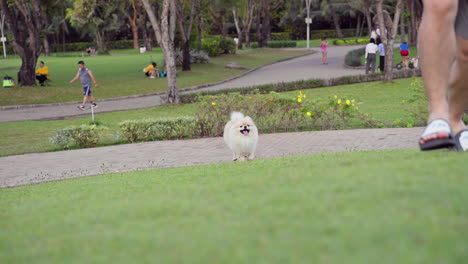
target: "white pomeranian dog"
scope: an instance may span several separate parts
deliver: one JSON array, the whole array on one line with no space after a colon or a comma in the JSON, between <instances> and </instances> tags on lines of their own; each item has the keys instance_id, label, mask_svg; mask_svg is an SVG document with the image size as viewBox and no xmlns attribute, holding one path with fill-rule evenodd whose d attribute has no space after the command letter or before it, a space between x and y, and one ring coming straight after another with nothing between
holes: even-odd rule
<instances>
[{"instance_id":1,"label":"white pomeranian dog","mask_svg":"<svg viewBox=\"0 0 468 264\"><path fill-rule=\"evenodd\" d=\"M223 138L225 142L232 151L233 153L233 161L239 160L240 161L250 160L254 159L254 153L257 145L258 139L258 131L253 121L250 117L246 116L239 112L233 112L231 115L230 121L225 125Z\"/></svg>"}]
</instances>

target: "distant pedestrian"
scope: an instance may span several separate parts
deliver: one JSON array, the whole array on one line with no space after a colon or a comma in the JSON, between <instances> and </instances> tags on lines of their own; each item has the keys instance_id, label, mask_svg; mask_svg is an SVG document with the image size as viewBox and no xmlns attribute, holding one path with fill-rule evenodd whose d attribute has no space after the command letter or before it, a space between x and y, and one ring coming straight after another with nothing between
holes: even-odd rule
<instances>
[{"instance_id":1,"label":"distant pedestrian","mask_svg":"<svg viewBox=\"0 0 468 264\"><path fill-rule=\"evenodd\" d=\"M381 73L383 73L385 68L385 47L383 43L382 42L380 37L377 38L377 43L379 55L379 69Z\"/></svg>"},{"instance_id":2,"label":"distant pedestrian","mask_svg":"<svg viewBox=\"0 0 468 264\"><path fill-rule=\"evenodd\" d=\"M36 72L36 79L39 81L40 85L40 86L44 86L45 81L49 78L49 71L47 65L46 67L44 61L40 61L39 65L39 69Z\"/></svg>"},{"instance_id":3,"label":"distant pedestrian","mask_svg":"<svg viewBox=\"0 0 468 264\"><path fill-rule=\"evenodd\" d=\"M371 38L370 41L370 43L366 45L365 54L366 62L366 66L365 73L368 74L369 72L370 69L372 73L375 73L376 63L376 53L378 49L377 45L375 43L375 39Z\"/></svg>"},{"instance_id":4,"label":"distant pedestrian","mask_svg":"<svg viewBox=\"0 0 468 264\"><path fill-rule=\"evenodd\" d=\"M322 40L321 43L322 59L322 64L328 64L327 51L328 46L328 42L327 42L325 37L322 37L321 40Z\"/></svg>"},{"instance_id":5,"label":"distant pedestrian","mask_svg":"<svg viewBox=\"0 0 468 264\"><path fill-rule=\"evenodd\" d=\"M404 42L400 44L400 55L402 56L403 62L403 69L407 69L409 68L408 66L409 54L410 56L409 48L407 42Z\"/></svg>"},{"instance_id":6,"label":"distant pedestrian","mask_svg":"<svg viewBox=\"0 0 468 264\"><path fill-rule=\"evenodd\" d=\"M84 95L82 104L77 107L81 110L85 110L85 105L89 98L89 101L92 107L96 109L97 105L91 92L91 80L93 81L95 89L99 87L96 80L93 75L91 69L87 68L85 65L84 61L79 61L78 63L79 69L76 75L70 82L70 84L71 84L79 78L80 78L81 83L84 91Z\"/></svg>"}]
</instances>

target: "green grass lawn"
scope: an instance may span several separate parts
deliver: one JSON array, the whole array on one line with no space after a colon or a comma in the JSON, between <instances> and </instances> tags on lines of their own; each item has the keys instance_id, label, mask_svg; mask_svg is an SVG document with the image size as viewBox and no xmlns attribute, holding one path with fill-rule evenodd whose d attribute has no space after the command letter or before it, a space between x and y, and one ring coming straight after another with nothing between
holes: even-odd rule
<instances>
[{"instance_id":1,"label":"green grass lawn","mask_svg":"<svg viewBox=\"0 0 468 264\"><path fill-rule=\"evenodd\" d=\"M44 60L49 68L52 85L48 87L28 87L0 88L0 105L32 104L77 101L82 100L82 91L79 82L72 85L67 84L76 74L78 60L84 59L87 65L93 72L100 86L93 91L97 98L106 98L166 91L166 78L150 79L145 77L142 70L153 60L162 65L162 53L157 49L152 53L141 54L133 53L129 50L112 51L113 56L99 56L82 58L78 57L41 57L40 60ZM274 61L306 53L306 51L287 51L275 49L247 49L239 51L236 55L224 55L212 58L210 64L198 64L192 65L192 72L186 72L178 71L178 88L185 88L220 81L238 75L246 70L225 69L224 65L229 62L235 62L253 68ZM0 72L1 76L8 75L15 77L21 63L20 59L8 59L0 62Z\"/></svg>"},{"instance_id":2,"label":"green grass lawn","mask_svg":"<svg viewBox=\"0 0 468 264\"><path fill-rule=\"evenodd\" d=\"M401 107L401 102L408 98L408 88L412 80L410 79L400 79L391 84L383 84L379 82L365 83L313 89L304 91L311 100L319 98L326 99L331 96L337 95L341 98L354 99L358 102L358 106L363 112L368 113L375 118L391 122L399 119L403 120L408 117L408 113ZM48 139L55 134L55 130L71 125L89 124L91 118L87 116L71 120L49 121L31 121L4 123L0 123L0 156L14 155L18 154L50 151L57 150L55 146L50 143ZM103 125L109 128L100 144L100 146L119 143L114 136L118 129L118 123L125 120L134 119L140 119L150 117L160 117L193 116L198 106L195 104L184 104L174 106L166 105L152 108L100 114L97 114L96 119ZM297 91L282 94L286 97L295 97Z\"/></svg>"},{"instance_id":3,"label":"green grass lawn","mask_svg":"<svg viewBox=\"0 0 468 264\"><path fill-rule=\"evenodd\" d=\"M242 163L230 163L87 177L0 190L0 263L264 263L464 263L468 257L468 202L467 153L440 151L425 153L415 150L342 153L264 160Z\"/></svg>"}]
</instances>

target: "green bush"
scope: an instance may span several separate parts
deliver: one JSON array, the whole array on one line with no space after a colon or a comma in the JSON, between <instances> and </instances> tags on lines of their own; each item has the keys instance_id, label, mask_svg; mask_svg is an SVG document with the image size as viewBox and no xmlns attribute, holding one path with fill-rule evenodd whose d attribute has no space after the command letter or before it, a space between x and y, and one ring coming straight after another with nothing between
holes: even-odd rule
<instances>
[{"instance_id":1,"label":"green bush","mask_svg":"<svg viewBox=\"0 0 468 264\"><path fill-rule=\"evenodd\" d=\"M176 118L143 119L139 120L129 120L119 123L120 131L120 135L125 138L130 142L147 141L189 138L196 137L200 135L197 118L189 117L178 117Z\"/></svg>"},{"instance_id":2,"label":"green bush","mask_svg":"<svg viewBox=\"0 0 468 264\"><path fill-rule=\"evenodd\" d=\"M250 48L255 49L259 47L259 46L258 42L251 42L250 44Z\"/></svg>"},{"instance_id":3,"label":"green bush","mask_svg":"<svg viewBox=\"0 0 468 264\"><path fill-rule=\"evenodd\" d=\"M218 56L224 53L227 54L235 54L236 52L236 45L235 41L231 38L227 37L225 40L222 36L213 36L211 37L203 38L202 41L202 50L203 50L208 53L209 56L214 57Z\"/></svg>"},{"instance_id":4,"label":"green bush","mask_svg":"<svg viewBox=\"0 0 468 264\"><path fill-rule=\"evenodd\" d=\"M80 148L95 147L99 141L101 136L100 132L107 129L106 127L99 127L95 125L83 125L79 126L70 126L56 131L56 135L50 138L50 142L64 149L68 149L73 143Z\"/></svg>"},{"instance_id":5,"label":"green bush","mask_svg":"<svg viewBox=\"0 0 468 264\"><path fill-rule=\"evenodd\" d=\"M360 49L353 50L348 53L345 57L345 64L352 67L357 67L362 65L361 58L364 54L365 56L365 48L358 48Z\"/></svg>"},{"instance_id":6,"label":"green bush","mask_svg":"<svg viewBox=\"0 0 468 264\"><path fill-rule=\"evenodd\" d=\"M335 45L352 45L361 44L365 44L369 42L369 39L362 38L360 39L342 39L334 40L333 43Z\"/></svg>"},{"instance_id":7,"label":"green bush","mask_svg":"<svg viewBox=\"0 0 468 264\"><path fill-rule=\"evenodd\" d=\"M353 98L340 98L336 96L323 100L316 99L312 100L306 97L301 91L295 97L289 98L284 98L281 94L274 92L267 94L254 93L247 95L242 95L238 93L201 97L199 103L200 106L196 113L200 126L201 136L222 136L224 127L232 111L239 111L253 118L258 128L261 133L268 133L292 131L341 129L350 126L353 119L353 125L360 120L363 127L376 127L378 122L359 111Z\"/></svg>"},{"instance_id":8,"label":"green bush","mask_svg":"<svg viewBox=\"0 0 468 264\"><path fill-rule=\"evenodd\" d=\"M279 32L277 33L272 33L271 35L271 39L274 41L286 41L291 39L291 34L288 32Z\"/></svg>"},{"instance_id":9,"label":"green bush","mask_svg":"<svg viewBox=\"0 0 468 264\"><path fill-rule=\"evenodd\" d=\"M319 39L323 37L330 38L336 38L338 37L336 31L336 30L331 29L329 30L312 30L311 33L311 39ZM356 29L351 28L349 29L342 29L343 37L347 38L356 36ZM366 31L362 33L365 35L366 33Z\"/></svg>"}]
</instances>

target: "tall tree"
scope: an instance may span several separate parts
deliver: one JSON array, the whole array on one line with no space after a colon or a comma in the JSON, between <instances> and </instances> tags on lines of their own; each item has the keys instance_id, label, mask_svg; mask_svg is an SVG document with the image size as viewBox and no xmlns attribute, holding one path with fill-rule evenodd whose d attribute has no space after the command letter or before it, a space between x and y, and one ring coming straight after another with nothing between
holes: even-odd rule
<instances>
[{"instance_id":1,"label":"tall tree","mask_svg":"<svg viewBox=\"0 0 468 264\"><path fill-rule=\"evenodd\" d=\"M271 13L276 9L285 3L285 0L258 0L257 17L256 23L257 31L257 40L259 44L259 47L267 47L267 43L271 38Z\"/></svg>"},{"instance_id":2,"label":"tall tree","mask_svg":"<svg viewBox=\"0 0 468 264\"><path fill-rule=\"evenodd\" d=\"M36 86L35 71L36 64L41 52L41 31L45 29L47 24L44 17L43 3L39 0L13 0L0 0L1 9L5 16L5 21L12 38L11 43L13 47L22 59L22 63L18 75L21 86Z\"/></svg>"},{"instance_id":3,"label":"tall tree","mask_svg":"<svg viewBox=\"0 0 468 264\"><path fill-rule=\"evenodd\" d=\"M80 28L90 33L96 42L99 53L104 54L108 54L108 41L109 35L119 29L123 24L122 19L123 15L122 12L125 6L125 2L118 0L74 0L73 9L67 9L67 17L71 19L72 25Z\"/></svg>"},{"instance_id":4,"label":"tall tree","mask_svg":"<svg viewBox=\"0 0 468 264\"><path fill-rule=\"evenodd\" d=\"M178 103L179 99L177 89L176 72L177 72L175 60L174 38L175 34L177 13L177 6L175 1L171 0L163 0L161 15L153 9L153 7L149 2L149 0L142 0L143 3L156 36L157 41L163 52L164 56L167 75L167 90L166 94L168 103ZM158 1L155 6L159 7ZM157 8L158 12L161 8Z\"/></svg>"},{"instance_id":5,"label":"tall tree","mask_svg":"<svg viewBox=\"0 0 468 264\"><path fill-rule=\"evenodd\" d=\"M133 43L133 48L138 50L139 48L139 27L138 22L139 18L141 15L142 4L141 0L127 0L126 5L127 5L124 11L132 31Z\"/></svg>"},{"instance_id":6,"label":"tall tree","mask_svg":"<svg viewBox=\"0 0 468 264\"><path fill-rule=\"evenodd\" d=\"M175 0L177 5L177 9L178 13L177 14L179 29L182 41L183 60L182 65L182 71L191 71L190 60L190 38L192 30L193 23L197 12L198 0ZM190 10L187 15L186 9Z\"/></svg>"},{"instance_id":7,"label":"tall tree","mask_svg":"<svg viewBox=\"0 0 468 264\"><path fill-rule=\"evenodd\" d=\"M385 22L384 14L383 5L384 0L377 0L377 13L378 25L380 29L382 42L385 46L385 54L386 58L393 58L393 47L401 14L402 0L397 0L393 21L391 18ZM392 82L393 76L393 59L385 59L385 65L384 82ZM384 33L387 32L387 34Z\"/></svg>"},{"instance_id":8,"label":"tall tree","mask_svg":"<svg viewBox=\"0 0 468 264\"><path fill-rule=\"evenodd\" d=\"M250 47L250 31L254 18L256 7L256 0L240 0L232 6L233 17L238 35L238 49L242 49L245 36L246 47Z\"/></svg>"},{"instance_id":9,"label":"tall tree","mask_svg":"<svg viewBox=\"0 0 468 264\"><path fill-rule=\"evenodd\" d=\"M333 5L330 0L326 0L326 3L329 9L332 16L333 21L337 35L338 38L342 38L344 37L342 32L341 29L339 17L336 11L335 12L335 8Z\"/></svg>"}]
</instances>

